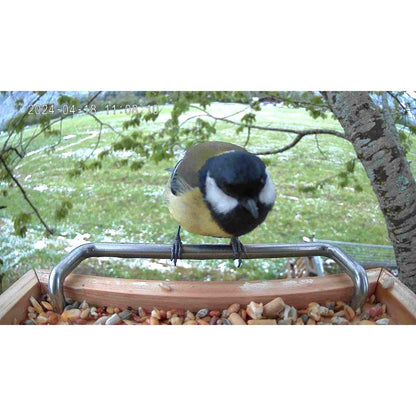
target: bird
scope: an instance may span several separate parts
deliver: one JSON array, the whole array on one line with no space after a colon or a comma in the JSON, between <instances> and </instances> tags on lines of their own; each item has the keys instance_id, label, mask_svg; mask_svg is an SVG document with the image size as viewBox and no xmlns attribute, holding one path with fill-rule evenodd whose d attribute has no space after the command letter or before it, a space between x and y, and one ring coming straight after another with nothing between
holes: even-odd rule
<instances>
[{"instance_id":1,"label":"bird","mask_svg":"<svg viewBox=\"0 0 416 416\"><path fill-rule=\"evenodd\" d=\"M176 265L182 254L182 243L180 235L181 228L198 235L222 238L229 238L234 257L240 268L242 253L246 254L244 246L238 238L252 231L263 222L275 203L276 195L275 187L269 172L264 163L260 158L241 147L231 143L218 141L200 142L188 149L182 159L178 161L173 169L166 187L165 196L170 213L179 225L171 250L171 261Z\"/></svg>"}]
</instances>

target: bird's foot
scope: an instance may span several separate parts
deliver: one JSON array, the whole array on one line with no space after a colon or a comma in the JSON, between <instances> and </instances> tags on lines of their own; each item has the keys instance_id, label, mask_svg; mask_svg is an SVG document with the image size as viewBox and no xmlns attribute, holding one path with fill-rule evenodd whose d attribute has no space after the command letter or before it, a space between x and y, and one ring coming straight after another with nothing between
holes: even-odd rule
<instances>
[{"instance_id":1,"label":"bird's foot","mask_svg":"<svg viewBox=\"0 0 416 416\"><path fill-rule=\"evenodd\" d=\"M247 253L245 248L244 246L238 238L239 237L232 237L230 242L232 250L234 255L234 259L238 261L238 266L237 264L238 269L241 266L242 262L241 258L243 253L247 258Z\"/></svg>"},{"instance_id":2,"label":"bird's foot","mask_svg":"<svg viewBox=\"0 0 416 416\"><path fill-rule=\"evenodd\" d=\"M180 227L178 227L178 230L173 243L171 250L171 262L172 260L174 264L176 267L177 260L182 258L182 244L180 236Z\"/></svg>"}]
</instances>

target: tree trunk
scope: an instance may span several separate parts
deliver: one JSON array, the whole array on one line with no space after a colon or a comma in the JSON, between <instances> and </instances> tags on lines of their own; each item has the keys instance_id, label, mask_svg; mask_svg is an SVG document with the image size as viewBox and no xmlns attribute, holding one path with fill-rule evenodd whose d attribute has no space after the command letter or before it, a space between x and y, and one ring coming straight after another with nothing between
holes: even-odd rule
<instances>
[{"instance_id":1,"label":"tree trunk","mask_svg":"<svg viewBox=\"0 0 416 416\"><path fill-rule=\"evenodd\" d=\"M353 145L358 157L363 165L370 180L386 222L388 233L393 245L399 272L399 278L416 293L416 183L399 140L397 130L386 122L382 112L374 103L367 92L322 92L330 108L344 129L346 137Z\"/></svg>"}]
</instances>

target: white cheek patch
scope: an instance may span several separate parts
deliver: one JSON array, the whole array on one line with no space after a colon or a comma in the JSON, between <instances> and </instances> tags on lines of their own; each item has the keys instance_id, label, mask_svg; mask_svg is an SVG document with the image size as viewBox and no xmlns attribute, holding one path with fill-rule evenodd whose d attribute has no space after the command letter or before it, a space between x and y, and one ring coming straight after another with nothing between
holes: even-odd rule
<instances>
[{"instance_id":1,"label":"white cheek patch","mask_svg":"<svg viewBox=\"0 0 416 416\"><path fill-rule=\"evenodd\" d=\"M222 214L226 214L233 210L238 204L238 200L224 193L216 184L214 179L210 177L208 172L206 179L206 199L217 213Z\"/></svg>"},{"instance_id":2,"label":"white cheek patch","mask_svg":"<svg viewBox=\"0 0 416 416\"><path fill-rule=\"evenodd\" d=\"M264 186L259 195L259 201L262 203L266 205L272 205L275 201L276 196L275 187L269 173L267 169L266 168L266 173L267 177L266 182Z\"/></svg>"}]
</instances>

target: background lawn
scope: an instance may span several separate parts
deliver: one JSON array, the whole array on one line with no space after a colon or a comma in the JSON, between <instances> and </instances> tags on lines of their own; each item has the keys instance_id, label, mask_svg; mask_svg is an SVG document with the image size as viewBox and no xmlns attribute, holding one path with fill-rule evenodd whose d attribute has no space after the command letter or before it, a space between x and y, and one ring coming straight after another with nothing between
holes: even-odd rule
<instances>
[{"instance_id":1,"label":"background lawn","mask_svg":"<svg viewBox=\"0 0 416 416\"><path fill-rule=\"evenodd\" d=\"M63 141L51 152L46 149L57 139L42 137L32 144L31 152L16 169L16 173L48 224L56 227L56 234L46 239L42 226L33 218L25 238L14 236L12 215L24 209L30 213L30 208L15 187L9 191L11 198L0 198L0 205L8 205L1 211L0 226L3 290L30 268L50 268L62 259L71 248L88 241L159 243L171 243L178 225L171 218L164 200L164 190L169 174L165 169L174 165L175 161L164 161L158 164L148 161L140 171L134 171L118 162L120 157L134 158L135 154L121 152L105 159L101 170L83 172L79 177L69 178L68 172L77 160L94 158L115 140L115 134L109 129L104 128L100 142L95 150L99 126L91 117L83 115L64 120L62 124ZM336 183L327 185L315 193L302 193L298 187L322 180L343 170L347 161L356 156L353 147L345 140L332 136L319 136L319 149L314 136L307 136L295 147L284 153L263 158L268 165L277 188L277 202L264 224L250 234L242 237L242 243L279 242L297 242L313 233L322 239L378 244L391 244L387 236L385 224L366 174L358 162L355 174L364 191L356 192L353 187L339 188ZM168 260L128 260L100 258L87 260L76 270L79 272L124 278L233 280L238 279L274 279L286 260L245 260L241 269L236 269L232 261L180 261L175 269ZM267 105L257 115L257 124L293 128L326 128L342 130L338 122L332 118L314 120L305 111ZM288 134L252 130L248 150L253 152L278 148L289 143L293 139ZM215 140L229 141L241 145L246 141L246 134L235 135L235 126L218 121ZM55 209L63 195L69 197L73 203L73 209L63 221L55 224L54 215ZM237 104L213 104L209 110L213 115L224 116L236 112L244 107ZM121 130L122 122L131 117L127 115L99 113L100 119ZM196 236L183 231L182 238L184 243L223 243L227 240ZM143 126L148 131L160 128L168 116L168 105L157 121ZM415 160L416 150L414 139L408 160ZM6 189L6 184L0 184L0 189ZM28 128L28 135L36 126Z\"/></svg>"}]
</instances>

